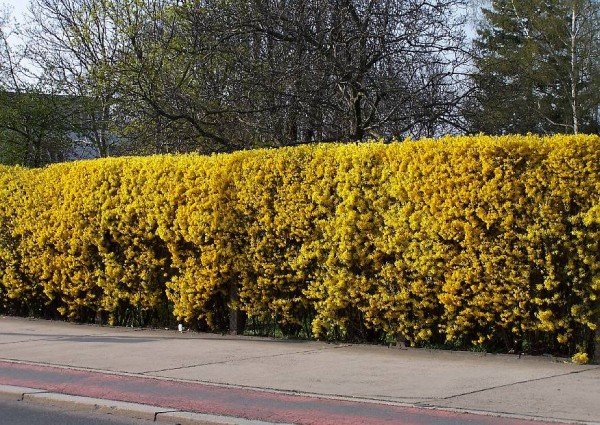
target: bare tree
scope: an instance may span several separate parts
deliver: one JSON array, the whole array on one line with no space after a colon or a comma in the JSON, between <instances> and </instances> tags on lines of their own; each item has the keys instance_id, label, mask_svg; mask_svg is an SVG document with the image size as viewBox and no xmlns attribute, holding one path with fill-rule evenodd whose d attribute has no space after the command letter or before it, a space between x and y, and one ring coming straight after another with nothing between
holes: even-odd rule
<instances>
[{"instance_id":1,"label":"bare tree","mask_svg":"<svg viewBox=\"0 0 600 425\"><path fill-rule=\"evenodd\" d=\"M71 120L65 120L58 112L64 105L57 104L65 101L42 93L40 83L31 76L24 64L27 51L25 47L19 43L20 35L18 27L11 19L8 10L2 10L0 14L0 162L11 163L18 163L31 166L39 166L46 163L64 159L69 144L68 133L71 129Z\"/></svg>"},{"instance_id":2,"label":"bare tree","mask_svg":"<svg viewBox=\"0 0 600 425\"><path fill-rule=\"evenodd\" d=\"M282 45L285 50L297 51L322 71L315 73L324 79L329 101L320 103L324 110L323 114L332 120L327 127L334 130L324 137L345 140L360 140L366 137L395 136L417 131L424 121L432 123L432 109L441 108L442 104L429 105L433 89L442 90L451 89L435 94L446 98L443 104L456 103L461 96L456 96L458 69L467 60L461 48L464 41L462 22L456 10L464 5L463 1L446 0L436 1L414 0L396 1L357 0L324 1L314 0L301 2L276 1L254 2L255 19L249 25ZM319 94L322 87L316 87Z\"/></svg>"},{"instance_id":3,"label":"bare tree","mask_svg":"<svg viewBox=\"0 0 600 425\"><path fill-rule=\"evenodd\" d=\"M79 98L80 112L85 124L81 131L90 140L100 156L108 156L115 140L111 133L111 127L114 120L113 110L116 99L116 86L114 68L119 58L121 42L115 23L111 18L110 10L114 8L113 2L106 0L31 0L30 9L33 19L33 25L28 28L31 48L30 58L41 69L43 78L60 92Z\"/></svg>"},{"instance_id":4,"label":"bare tree","mask_svg":"<svg viewBox=\"0 0 600 425\"><path fill-rule=\"evenodd\" d=\"M378 137L400 137L406 134L435 134L446 130L462 128L455 110L463 95L461 68L466 59L463 51L464 35L461 31L462 19L454 12L464 4L461 0L326 1L322 0L229 2L215 0L187 2L183 5L167 2L153 2L122 15L128 30L129 50L120 70L124 96L134 108L130 108L129 118L143 118L142 122L162 122L161 130L188 142L190 149L197 143L207 150L228 150L257 145L277 146L317 141L347 141ZM129 128L139 131L153 127L132 119Z\"/></svg>"},{"instance_id":5,"label":"bare tree","mask_svg":"<svg viewBox=\"0 0 600 425\"><path fill-rule=\"evenodd\" d=\"M570 100L572 119L573 133L579 133L582 108L595 110L596 116L600 102L600 98L595 91L600 88L598 76L600 69L600 3L594 0L570 0L569 10L570 18L570 25L567 32L567 37L564 41L570 54L569 74L570 92ZM593 99L591 106L588 102L591 94Z\"/></svg>"},{"instance_id":6,"label":"bare tree","mask_svg":"<svg viewBox=\"0 0 600 425\"><path fill-rule=\"evenodd\" d=\"M10 12L8 8L0 8L0 90L10 90L17 91L22 84L22 77L21 75L23 70L21 64L23 57L22 52L16 51L13 45L18 37L18 30L11 18Z\"/></svg>"},{"instance_id":7,"label":"bare tree","mask_svg":"<svg viewBox=\"0 0 600 425\"><path fill-rule=\"evenodd\" d=\"M67 93L91 100L90 133L101 155L110 153L110 124L136 151L225 151L256 146L276 146L321 141L346 141L434 134L465 129L457 111L465 93L463 67L466 60L460 10L464 0L272 0L264 1L194 0L183 2L172 0L33 0L31 9L35 24L30 33L36 40L33 56L46 77Z\"/></svg>"}]
</instances>

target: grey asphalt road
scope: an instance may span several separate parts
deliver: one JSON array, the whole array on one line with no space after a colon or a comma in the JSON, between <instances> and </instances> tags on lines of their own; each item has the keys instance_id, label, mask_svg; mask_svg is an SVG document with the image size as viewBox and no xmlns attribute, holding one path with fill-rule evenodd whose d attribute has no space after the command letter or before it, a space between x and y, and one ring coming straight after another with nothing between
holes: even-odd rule
<instances>
[{"instance_id":1,"label":"grey asphalt road","mask_svg":"<svg viewBox=\"0 0 600 425\"><path fill-rule=\"evenodd\" d=\"M0 425L87 425L91 424L96 425L149 425L152 423L144 420L128 419L120 417L114 417L108 414L70 411L48 406L33 405L25 402L0 399Z\"/></svg>"}]
</instances>

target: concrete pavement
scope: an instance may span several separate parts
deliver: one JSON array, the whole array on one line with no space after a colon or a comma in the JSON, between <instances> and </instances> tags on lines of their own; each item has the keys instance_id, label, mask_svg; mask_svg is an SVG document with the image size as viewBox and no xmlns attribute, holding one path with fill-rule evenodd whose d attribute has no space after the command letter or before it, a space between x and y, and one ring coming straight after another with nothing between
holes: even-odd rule
<instances>
[{"instance_id":1,"label":"concrete pavement","mask_svg":"<svg viewBox=\"0 0 600 425\"><path fill-rule=\"evenodd\" d=\"M194 391L204 391L203 385L297 397L302 396L302 404L314 399L345 400L359 406L390 406L394 408L423 408L448 409L454 412L471 412L564 422L600 423L600 365L581 366L546 357L529 357L429 350L404 350L384 347L224 336L159 330L138 330L0 317L0 358L6 374L0 373L0 384L30 386L36 380L32 377L27 385L17 380L34 367L58 366L66 375L76 369L90 373L106 373L138 379L158 378L154 382L188 383L196 386ZM343 409L342 404L334 404L326 409ZM11 367L24 369L9 376ZM251 393L240 393L243 398ZM267 417L275 422L277 418Z\"/></svg>"}]
</instances>

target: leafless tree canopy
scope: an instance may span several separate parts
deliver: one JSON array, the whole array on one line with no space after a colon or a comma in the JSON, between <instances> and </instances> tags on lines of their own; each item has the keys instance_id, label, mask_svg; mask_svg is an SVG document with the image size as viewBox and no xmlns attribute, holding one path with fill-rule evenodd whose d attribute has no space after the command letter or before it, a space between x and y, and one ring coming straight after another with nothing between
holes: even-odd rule
<instances>
[{"instance_id":1,"label":"leafless tree canopy","mask_svg":"<svg viewBox=\"0 0 600 425\"><path fill-rule=\"evenodd\" d=\"M69 132L100 156L130 153L230 151L260 146L281 146L317 142L435 136L446 133L592 131L598 122L599 84L598 0L133 0L30 0L30 21L19 33L25 41L21 49L6 41L12 30L6 13L0 15L0 89L5 92L27 92L60 95L72 100L65 116L72 116ZM466 36L469 9L479 17L478 34L473 47ZM19 109L13 117L27 111Z\"/></svg>"}]
</instances>

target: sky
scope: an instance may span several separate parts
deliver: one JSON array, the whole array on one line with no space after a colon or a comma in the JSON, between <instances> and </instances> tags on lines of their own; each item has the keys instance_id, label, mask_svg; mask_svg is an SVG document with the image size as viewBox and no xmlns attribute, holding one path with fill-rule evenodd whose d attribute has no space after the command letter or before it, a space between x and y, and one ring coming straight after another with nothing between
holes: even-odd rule
<instances>
[{"instance_id":1,"label":"sky","mask_svg":"<svg viewBox=\"0 0 600 425\"><path fill-rule=\"evenodd\" d=\"M12 10L12 17L17 19L18 21L23 22L23 18L27 11L28 3L29 5L29 0L0 0L0 6L4 5L8 5ZM487 0L477 0L471 4L475 4L479 6L487 4ZM468 28L467 31L472 31L472 28ZM477 6L474 7L477 8Z\"/></svg>"},{"instance_id":2,"label":"sky","mask_svg":"<svg viewBox=\"0 0 600 425\"><path fill-rule=\"evenodd\" d=\"M4 6L8 6L11 11L11 16L19 22L22 23L24 22L24 18L27 12L28 5L30 0L0 0L0 10L4 9L3 5ZM471 14L480 7L487 4L490 0L471 0L471 9L469 9L470 14ZM469 22L465 29L468 38L471 39L475 36L474 21Z\"/></svg>"},{"instance_id":3,"label":"sky","mask_svg":"<svg viewBox=\"0 0 600 425\"><path fill-rule=\"evenodd\" d=\"M22 21L22 18L26 11L28 6L29 0L0 0L0 5L7 5L11 9L11 13L12 17L18 19L16 20Z\"/></svg>"}]
</instances>

